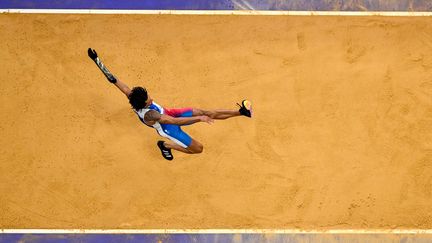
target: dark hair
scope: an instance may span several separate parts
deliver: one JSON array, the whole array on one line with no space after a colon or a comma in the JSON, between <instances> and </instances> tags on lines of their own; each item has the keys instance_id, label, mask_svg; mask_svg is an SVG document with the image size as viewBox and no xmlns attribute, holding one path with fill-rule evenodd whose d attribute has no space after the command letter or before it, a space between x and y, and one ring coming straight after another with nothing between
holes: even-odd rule
<instances>
[{"instance_id":1,"label":"dark hair","mask_svg":"<svg viewBox=\"0 0 432 243\"><path fill-rule=\"evenodd\" d=\"M147 90L145 88L141 87L134 87L129 95L129 102L133 108L133 109L138 110L142 109L146 106L146 102L148 98Z\"/></svg>"}]
</instances>

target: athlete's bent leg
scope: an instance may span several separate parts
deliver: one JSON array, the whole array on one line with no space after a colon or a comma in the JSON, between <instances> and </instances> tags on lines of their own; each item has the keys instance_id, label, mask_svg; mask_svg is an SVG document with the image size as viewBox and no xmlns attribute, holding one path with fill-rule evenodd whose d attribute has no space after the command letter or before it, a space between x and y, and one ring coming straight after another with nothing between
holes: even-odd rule
<instances>
[{"instance_id":1,"label":"athlete's bent leg","mask_svg":"<svg viewBox=\"0 0 432 243\"><path fill-rule=\"evenodd\" d=\"M193 108L192 112L192 116L200 116L205 115L213 119L219 119L221 120L241 115L239 111L237 110L227 110L223 109L209 110L205 110L194 108Z\"/></svg>"},{"instance_id":2,"label":"athlete's bent leg","mask_svg":"<svg viewBox=\"0 0 432 243\"><path fill-rule=\"evenodd\" d=\"M192 139L192 141L190 145L186 148L183 147L171 141L165 142L164 141L164 146L167 148L176 150L184 153L193 154L202 153L203 149L203 145L194 139Z\"/></svg>"}]
</instances>

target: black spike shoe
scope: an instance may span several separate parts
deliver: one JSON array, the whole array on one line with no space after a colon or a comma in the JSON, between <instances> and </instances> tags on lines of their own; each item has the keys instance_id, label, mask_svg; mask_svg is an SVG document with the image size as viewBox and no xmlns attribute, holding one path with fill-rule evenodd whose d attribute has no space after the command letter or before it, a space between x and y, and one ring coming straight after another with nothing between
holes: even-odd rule
<instances>
[{"instance_id":1,"label":"black spike shoe","mask_svg":"<svg viewBox=\"0 0 432 243\"><path fill-rule=\"evenodd\" d=\"M161 140L157 142L157 145L161 151L163 157L167 160L173 160L173 156L171 152L171 149L165 147L164 145L164 141Z\"/></svg>"},{"instance_id":2,"label":"black spike shoe","mask_svg":"<svg viewBox=\"0 0 432 243\"><path fill-rule=\"evenodd\" d=\"M237 106L238 104L240 108L239 110L240 114L246 116L250 118L251 116L252 118L252 105L250 101L248 100L243 100L241 103L241 105L237 103Z\"/></svg>"}]
</instances>

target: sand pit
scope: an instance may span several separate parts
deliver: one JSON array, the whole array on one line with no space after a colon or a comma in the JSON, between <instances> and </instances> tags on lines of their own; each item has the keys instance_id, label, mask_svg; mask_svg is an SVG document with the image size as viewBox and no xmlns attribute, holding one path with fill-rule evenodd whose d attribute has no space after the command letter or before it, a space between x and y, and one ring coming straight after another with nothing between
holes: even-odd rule
<instances>
[{"instance_id":1,"label":"sand pit","mask_svg":"<svg viewBox=\"0 0 432 243\"><path fill-rule=\"evenodd\" d=\"M0 98L0 147L0 228L264 228L343 229L432 228L432 23L430 18L388 17L196 16L29 15L2 14L0 18ZM87 47L95 48L112 72L131 86L144 85L156 101L165 107L235 108L235 103L247 97L254 102L255 117L218 121L214 125L198 124L184 128L190 135L204 144L204 153L192 156L176 153L174 162L163 161L155 144L159 137L153 130L143 126L131 110L125 97L107 82L87 56Z\"/></svg>"}]
</instances>

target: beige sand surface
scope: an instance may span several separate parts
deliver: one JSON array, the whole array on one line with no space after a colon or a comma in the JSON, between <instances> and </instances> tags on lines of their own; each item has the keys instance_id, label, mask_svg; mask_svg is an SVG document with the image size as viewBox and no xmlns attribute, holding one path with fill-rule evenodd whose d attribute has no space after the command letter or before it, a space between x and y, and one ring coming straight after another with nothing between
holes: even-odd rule
<instances>
[{"instance_id":1,"label":"beige sand surface","mask_svg":"<svg viewBox=\"0 0 432 243\"><path fill-rule=\"evenodd\" d=\"M432 228L432 18L387 17L187 16L33 15L1 14L0 19L0 228L301 228L305 229L398 228ZM204 153L194 156L176 153L174 162L164 161L155 145L159 137L154 130L142 125L130 108L126 98L107 82L86 53L88 47L94 47L114 74L131 86L144 85L157 102L167 107L232 108L244 97L254 101L255 117L217 121L214 125L197 124L184 129L205 145Z\"/></svg>"}]
</instances>

